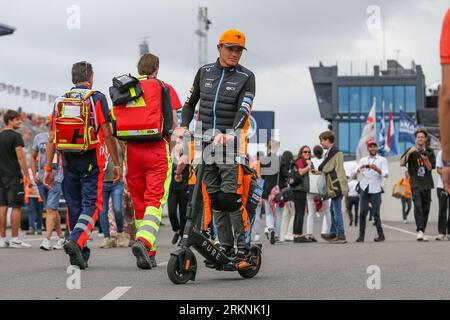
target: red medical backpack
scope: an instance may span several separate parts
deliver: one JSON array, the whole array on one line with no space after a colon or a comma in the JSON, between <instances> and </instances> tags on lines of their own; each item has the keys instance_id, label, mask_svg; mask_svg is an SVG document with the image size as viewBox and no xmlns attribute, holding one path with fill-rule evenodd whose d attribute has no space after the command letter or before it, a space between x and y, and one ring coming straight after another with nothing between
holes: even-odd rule
<instances>
[{"instance_id":1,"label":"red medical backpack","mask_svg":"<svg viewBox=\"0 0 450 320\"><path fill-rule=\"evenodd\" d=\"M56 102L55 112L56 111L54 124L55 128L54 143L57 150L63 152L70 152L81 153L96 148L97 139L95 129L95 119L91 119L93 103L91 96L96 91L86 90L71 90L63 98Z\"/></svg>"},{"instance_id":2,"label":"red medical backpack","mask_svg":"<svg viewBox=\"0 0 450 320\"><path fill-rule=\"evenodd\" d=\"M114 128L115 134L119 140L131 142L150 142L162 140L166 135L170 134L173 119L172 114L172 105L170 99L170 89L164 86L162 82L154 78L140 77L140 84L143 92L143 96L129 102L125 105L121 105L113 106L112 116L114 121Z\"/></svg>"}]
</instances>

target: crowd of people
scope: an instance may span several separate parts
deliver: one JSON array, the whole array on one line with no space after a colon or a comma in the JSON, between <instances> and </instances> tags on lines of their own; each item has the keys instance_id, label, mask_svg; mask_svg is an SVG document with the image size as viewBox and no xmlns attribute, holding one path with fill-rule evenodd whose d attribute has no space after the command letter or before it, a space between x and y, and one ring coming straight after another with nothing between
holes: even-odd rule
<instances>
[{"instance_id":1,"label":"crowd of people","mask_svg":"<svg viewBox=\"0 0 450 320\"><path fill-rule=\"evenodd\" d=\"M21 210L26 201L30 211L28 235L43 233L42 213L45 209L45 237L39 247L44 250L63 249L68 256L71 264L86 269L91 252L87 244L96 225L105 237L99 248L126 247L126 233L139 269L156 268L157 237L162 221L163 208L168 204L168 212L173 232L172 245L180 244L186 224L186 216L196 180L196 169L192 162L194 158L191 148L186 152L185 140L189 126L195 117L211 154L204 164L200 210L204 218L196 222L212 240L217 240L226 256L235 256L238 269L248 267L249 234L253 234L254 241L260 241L262 229L271 244L290 240L294 243L311 243L319 241L313 224L320 220L320 237L329 243L342 244L348 243L344 221L344 210L348 212L350 226L360 227L356 242L365 242L367 214L377 229L376 242L386 241L380 214L384 180L389 176L388 161L378 153L377 141L369 139L366 143L368 155L360 160L348 177L344 167L344 154L337 148L335 132L329 131L321 132L316 147L302 146L296 155L287 150L280 156L280 142L272 139L268 142L266 155L260 152L249 162L247 133L255 94L255 74L238 64L245 48L245 35L237 30L227 30L221 37L217 46L219 57L216 62L199 68L186 104L182 105L173 87L158 80L159 58L152 54L143 54L138 63L138 79L125 76L114 78L115 87L110 91L114 106L111 113L106 97L100 91L93 91L94 74L92 65L85 61L75 63L72 68L73 88L56 100L53 112L47 118L8 110L3 114L4 126L0 134L0 248L30 248L29 244L19 238ZM436 168L439 174L443 174L446 164L441 153L436 157L426 143L428 134L423 128L416 131L416 145L408 149L400 160L402 166L407 167L407 174L396 185L395 193L402 199L405 222L413 201L418 241L428 241L425 234L434 184L431 172ZM244 173L249 167L263 193L254 217L249 215L242 203L253 196L244 194ZM449 237L448 196L440 180L437 187L440 206L438 241ZM59 209L62 196L67 204L66 231L64 235ZM6 210L11 207L11 239L6 239ZM39 127L41 132L31 141L31 130L19 131L24 124ZM182 109L181 124L177 120L177 112ZM52 242L52 231L56 232L56 242ZM30 160L26 156L26 146L30 151ZM264 211L265 228L261 229Z\"/></svg>"}]
</instances>

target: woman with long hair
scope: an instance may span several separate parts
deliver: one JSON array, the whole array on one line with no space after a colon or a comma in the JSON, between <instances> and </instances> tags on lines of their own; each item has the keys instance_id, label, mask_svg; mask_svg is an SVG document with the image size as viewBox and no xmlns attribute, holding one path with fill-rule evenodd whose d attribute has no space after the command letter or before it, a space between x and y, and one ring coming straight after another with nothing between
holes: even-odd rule
<instances>
[{"instance_id":1,"label":"woman with long hair","mask_svg":"<svg viewBox=\"0 0 450 320\"><path fill-rule=\"evenodd\" d=\"M303 234L303 228L305 212L307 201L307 194L309 191L309 172L314 169L311 159L311 149L306 145L301 147L297 157L297 159L291 169L293 172L294 181L290 180L294 193L295 214L294 223L294 243L308 243L313 241L309 239Z\"/></svg>"}]
</instances>

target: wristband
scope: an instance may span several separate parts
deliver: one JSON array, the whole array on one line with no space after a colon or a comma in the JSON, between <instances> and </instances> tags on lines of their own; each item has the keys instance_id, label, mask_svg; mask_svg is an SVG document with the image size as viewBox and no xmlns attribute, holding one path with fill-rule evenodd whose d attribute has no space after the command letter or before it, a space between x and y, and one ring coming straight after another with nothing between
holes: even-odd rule
<instances>
[{"instance_id":1,"label":"wristband","mask_svg":"<svg viewBox=\"0 0 450 320\"><path fill-rule=\"evenodd\" d=\"M444 161L443 159L442 164L443 162L443 167L450 167L450 161Z\"/></svg>"},{"instance_id":2,"label":"wristband","mask_svg":"<svg viewBox=\"0 0 450 320\"><path fill-rule=\"evenodd\" d=\"M52 166L44 166L44 168L43 168L45 172L47 172L52 173L53 169Z\"/></svg>"}]
</instances>

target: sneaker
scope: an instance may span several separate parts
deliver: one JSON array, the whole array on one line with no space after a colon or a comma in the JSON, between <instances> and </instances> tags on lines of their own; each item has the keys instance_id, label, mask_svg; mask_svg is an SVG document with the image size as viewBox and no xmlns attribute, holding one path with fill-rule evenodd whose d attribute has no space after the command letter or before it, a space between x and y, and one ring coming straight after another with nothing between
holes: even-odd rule
<instances>
[{"instance_id":1,"label":"sneaker","mask_svg":"<svg viewBox=\"0 0 450 320\"><path fill-rule=\"evenodd\" d=\"M40 249L46 251L50 251L52 249L52 245L50 240L46 239L45 239L41 242L40 247Z\"/></svg>"},{"instance_id":2,"label":"sneaker","mask_svg":"<svg viewBox=\"0 0 450 320\"><path fill-rule=\"evenodd\" d=\"M418 232L416 237L417 241L423 241L424 239L424 233L421 231Z\"/></svg>"},{"instance_id":3,"label":"sneaker","mask_svg":"<svg viewBox=\"0 0 450 320\"><path fill-rule=\"evenodd\" d=\"M125 241L125 235L122 231L122 233L117 233L117 241L116 243L117 247L124 247L126 246Z\"/></svg>"},{"instance_id":4,"label":"sneaker","mask_svg":"<svg viewBox=\"0 0 450 320\"><path fill-rule=\"evenodd\" d=\"M429 241L428 237L424 235L423 238L423 242L428 242Z\"/></svg>"},{"instance_id":5,"label":"sneaker","mask_svg":"<svg viewBox=\"0 0 450 320\"><path fill-rule=\"evenodd\" d=\"M314 242L308 238L304 236L300 236L298 237L294 237L294 243L309 243Z\"/></svg>"},{"instance_id":6,"label":"sneaker","mask_svg":"<svg viewBox=\"0 0 450 320\"><path fill-rule=\"evenodd\" d=\"M177 232L176 232L173 237L171 242L172 242L173 245L177 244L178 240L179 240L180 234Z\"/></svg>"},{"instance_id":7,"label":"sneaker","mask_svg":"<svg viewBox=\"0 0 450 320\"><path fill-rule=\"evenodd\" d=\"M270 228L269 231L269 236L270 244L273 244L271 245L275 244L276 240L275 237L275 233L274 229Z\"/></svg>"},{"instance_id":8,"label":"sneaker","mask_svg":"<svg viewBox=\"0 0 450 320\"><path fill-rule=\"evenodd\" d=\"M437 241L441 241L445 240L445 235L441 234L439 234L436 239Z\"/></svg>"},{"instance_id":9,"label":"sneaker","mask_svg":"<svg viewBox=\"0 0 450 320\"><path fill-rule=\"evenodd\" d=\"M72 241L68 241L64 246L64 250L67 255L69 255L70 263L71 265L78 266L83 271L86 267L86 263L84 258L83 257L81 250L78 245L74 242Z\"/></svg>"},{"instance_id":10,"label":"sneaker","mask_svg":"<svg viewBox=\"0 0 450 320\"><path fill-rule=\"evenodd\" d=\"M258 234L254 236L254 241L259 241L260 239L260 235Z\"/></svg>"},{"instance_id":11,"label":"sneaker","mask_svg":"<svg viewBox=\"0 0 450 320\"><path fill-rule=\"evenodd\" d=\"M345 236L341 237L337 237L331 240L330 243L337 244L346 244L347 242L346 238L345 237Z\"/></svg>"},{"instance_id":12,"label":"sneaker","mask_svg":"<svg viewBox=\"0 0 450 320\"><path fill-rule=\"evenodd\" d=\"M336 238L336 235L332 234L321 234L321 238L328 241L332 239Z\"/></svg>"},{"instance_id":13,"label":"sneaker","mask_svg":"<svg viewBox=\"0 0 450 320\"><path fill-rule=\"evenodd\" d=\"M24 242L20 240L16 239L17 240L11 240L9 244L9 246L10 248L23 249L31 248L32 247L31 245Z\"/></svg>"},{"instance_id":14,"label":"sneaker","mask_svg":"<svg viewBox=\"0 0 450 320\"><path fill-rule=\"evenodd\" d=\"M405 219L404 221L403 219L403 223L406 224L409 222Z\"/></svg>"},{"instance_id":15,"label":"sneaker","mask_svg":"<svg viewBox=\"0 0 450 320\"><path fill-rule=\"evenodd\" d=\"M9 241L6 239L2 240L4 239L0 239L0 248L8 248L9 246Z\"/></svg>"},{"instance_id":16,"label":"sneaker","mask_svg":"<svg viewBox=\"0 0 450 320\"><path fill-rule=\"evenodd\" d=\"M382 235L377 237L373 240L376 242L381 242L385 241L385 239L384 235Z\"/></svg>"},{"instance_id":17,"label":"sneaker","mask_svg":"<svg viewBox=\"0 0 450 320\"><path fill-rule=\"evenodd\" d=\"M306 235L307 239L311 240L313 242L317 242L317 239L312 235Z\"/></svg>"},{"instance_id":18,"label":"sneaker","mask_svg":"<svg viewBox=\"0 0 450 320\"><path fill-rule=\"evenodd\" d=\"M33 229L29 229L26 233L26 235L35 235L35 230Z\"/></svg>"},{"instance_id":19,"label":"sneaker","mask_svg":"<svg viewBox=\"0 0 450 320\"><path fill-rule=\"evenodd\" d=\"M37 235L42 235L42 233L43 235L42 230L38 230L37 233Z\"/></svg>"},{"instance_id":20,"label":"sneaker","mask_svg":"<svg viewBox=\"0 0 450 320\"><path fill-rule=\"evenodd\" d=\"M101 249L109 249L113 248L114 244L114 240L111 238L105 238L101 245L100 246Z\"/></svg>"},{"instance_id":21,"label":"sneaker","mask_svg":"<svg viewBox=\"0 0 450 320\"><path fill-rule=\"evenodd\" d=\"M269 231L270 233L269 228L266 227L264 233L267 239L269 240Z\"/></svg>"},{"instance_id":22,"label":"sneaker","mask_svg":"<svg viewBox=\"0 0 450 320\"><path fill-rule=\"evenodd\" d=\"M66 239L64 238L58 238L58 239L55 245L53 245L53 250L60 250L64 249L64 246L66 242Z\"/></svg>"},{"instance_id":23,"label":"sneaker","mask_svg":"<svg viewBox=\"0 0 450 320\"><path fill-rule=\"evenodd\" d=\"M356 240L356 242L360 243L364 242L364 238L360 237L359 236Z\"/></svg>"},{"instance_id":24,"label":"sneaker","mask_svg":"<svg viewBox=\"0 0 450 320\"><path fill-rule=\"evenodd\" d=\"M149 254L149 250L145 244L141 241L137 240L133 246L132 248L132 252L134 256L135 256L137 260L136 262L139 269L148 270L152 269L152 265L151 260L148 254Z\"/></svg>"},{"instance_id":25,"label":"sneaker","mask_svg":"<svg viewBox=\"0 0 450 320\"><path fill-rule=\"evenodd\" d=\"M293 242L294 240L294 238L292 237L285 237L285 242Z\"/></svg>"}]
</instances>

